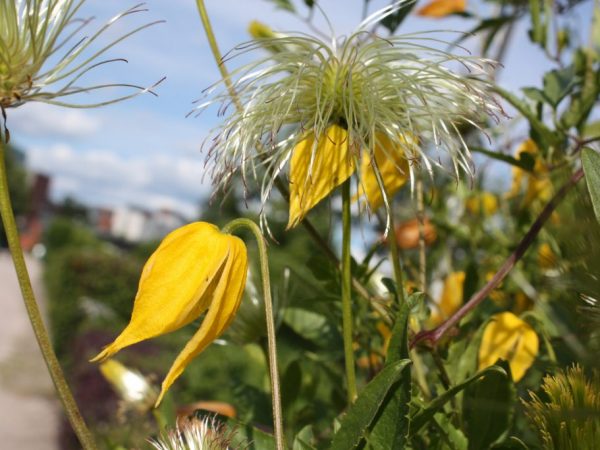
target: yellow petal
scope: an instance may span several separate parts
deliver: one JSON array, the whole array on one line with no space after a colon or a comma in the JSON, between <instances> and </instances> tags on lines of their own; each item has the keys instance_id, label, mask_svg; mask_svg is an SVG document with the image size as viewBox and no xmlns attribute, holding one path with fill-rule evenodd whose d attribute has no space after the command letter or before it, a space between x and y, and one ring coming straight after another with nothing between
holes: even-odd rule
<instances>
[{"instance_id":1,"label":"yellow petal","mask_svg":"<svg viewBox=\"0 0 600 450\"><path fill-rule=\"evenodd\" d=\"M430 319L431 325L436 326L451 316L455 311L459 309L463 302L465 274L466 273L462 271L451 273L446 277L441 297L437 305L437 310L432 314Z\"/></svg>"},{"instance_id":2,"label":"yellow petal","mask_svg":"<svg viewBox=\"0 0 600 450\"><path fill-rule=\"evenodd\" d=\"M485 327L479 351L479 370L492 365L499 359L507 360L515 382L520 380L535 360L539 347L539 338L531 326L509 311L494 315Z\"/></svg>"},{"instance_id":3,"label":"yellow petal","mask_svg":"<svg viewBox=\"0 0 600 450\"><path fill-rule=\"evenodd\" d=\"M146 339L173 331L195 320L209 305L211 298L209 294L211 283L223 266L230 250L230 236L222 233L214 225L198 222L182 227L168 234L144 266L135 300L130 323L114 342L105 348L93 361L105 359L125 347Z\"/></svg>"},{"instance_id":4,"label":"yellow petal","mask_svg":"<svg viewBox=\"0 0 600 450\"><path fill-rule=\"evenodd\" d=\"M316 139L312 134L297 144L293 151L290 166L290 206L289 221L287 227L289 229L297 225L314 206L333 191L333 189L349 178L354 171L354 163L349 151L348 133L345 129L337 125L333 125L328 128L325 136L321 136Z\"/></svg>"},{"instance_id":5,"label":"yellow petal","mask_svg":"<svg viewBox=\"0 0 600 450\"><path fill-rule=\"evenodd\" d=\"M377 142L374 153L375 161L388 197L392 195L405 184L408 179L409 173L409 169L408 162L405 155L404 146L414 146L414 138L407 139L401 135L399 140L402 144L395 143L385 134L381 133L376 135ZM374 210L380 207L383 203L383 196L375 172L375 168L371 162L371 156L368 152L364 151L361 163L361 185L359 189L359 193L366 196L370 206Z\"/></svg>"},{"instance_id":6,"label":"yellow petal","mask_svg":"<svg viewBox=\"0 0 600 450\"><path fill-rule=\"evenodd\" d=\"M232 236L227 236L230 244L229 252L222 272L215 287L207 314L198 330L177 357L170 369L162 384L161 392L156 403L158 405L168 389L180 375L193 358L203 351L210 343L219 337L232 321L239 307L246 281L247 267L247 254L245 245L239 238Z\"/></svg>"},{"instance_id":7,"label":"yellow petal","mask_svg":"<svg viewBox=\"0 0 600 450\"><path fill-rule=\"evenodd\" d=\"M418 10L417 14L421 16L440 18L455 13L464 12L466 9L466 0L433 0Z\"/></svg>"}]
</instances>

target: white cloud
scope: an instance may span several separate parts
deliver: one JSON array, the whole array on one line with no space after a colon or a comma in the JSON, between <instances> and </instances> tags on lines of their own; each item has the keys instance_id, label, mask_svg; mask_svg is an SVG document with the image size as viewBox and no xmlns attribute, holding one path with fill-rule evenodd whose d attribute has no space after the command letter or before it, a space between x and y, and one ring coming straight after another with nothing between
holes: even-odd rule
<instances>
[{"instance_id":1,"label":"white cloud","mask_svg":"<svg viewBox=\"0 0 600 450\"><path fill-rule=\"evenodd\" d=\"M87 137L97 132L101 127L101 123L98 117L81 110L68 109L42 103L28 103L14 110L11 110L8 119L8 125L10 129L34 137L73 138Z\"/></svg>"},{"instance_id":2,"label":"white cloud","mask_svg":"<svg viewBox=\"0 0 600 450\"><path fill-rule=\"evenodd\" d=\"M77 151L64 143L46 148L34 147L27 152L29 166L32 170L52 175L52 197L59 199L69 195L89 204L113 207L128 204L132 204L151 209L167 208L175 210L190 218L197 214L200 198L205 197L209 186L200 182L205 169L201 158L153 153L129 158L105 150Z\"/></svg>"}]
</instances>

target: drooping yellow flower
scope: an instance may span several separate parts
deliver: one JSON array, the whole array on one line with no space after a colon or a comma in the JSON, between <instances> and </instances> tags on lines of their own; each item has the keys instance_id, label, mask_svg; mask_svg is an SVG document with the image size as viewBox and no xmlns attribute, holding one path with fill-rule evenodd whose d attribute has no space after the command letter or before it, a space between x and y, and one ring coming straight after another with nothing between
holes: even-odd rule
<instances>
[{"instance_id":1,"label":"drooping yellow flower","mask_svg":"<svg viewBox=\"0 0 600 450\"><path fill-rule=\"evenodd\" d=\"M555 268L557 264L557 257L549 243L542 243L538 250L538 264L542 269L547 270Z\"/></svg>"},{"instance_id":2,"label":"drooping yellow flower","mask_svg":"<svg viewBox=\"0 0 600 450\"><path fill-rule=\"evenodd\" d=\"M532 172L528 172L516 166L512 168L513 178L511 188L505 196L510 199L516 197L520 194L525 183L525 194L522 201L522 207L525 208L531 205L534 200L539 199L545 202L551 198L553 191L551 182L548 176L548 170L540 156L538 147L533 140L528 139L517 148L516 157L519 159L522 153L528 153L535 158L535 164Z\"/></svg>"},{"instance_id":3,"label":"drooping yellow flower","mask_svg":"<svg viewBox=\"0 0 600 450\"><path fill-rule=\"evenodd\" d=\"M437 326L452 315L455 311L459 309L463 302L464 289L464 285L466 274L462 271L451 273L446 277L441 297L437 304L437 308L432 314L430 318L430 322L432 326Z\"/></svg>"},{"instance_id":4,"label":"drooping yellow flower","mask_svg":"<svg viewBox=\"0 0 600 450\"><path fill-rule=\"evenodd\" d=\"M456 13L464 12L466 9L466 0L433 0L418 10L417 14L421 16L436 18L441 18Z\"/></svg>"},{"instance_id":5,"label":"drooping yellow flower","mask_svg":"<svg viewBox=\"0 0 600 450\"><path fill-rule=\"evenodd\" d=\"M332 125L326 131L325 136L316 137L313 133L297 144L293 150L290 166L290 203L288 229L297 225L312 208L324 198L336 187L348 179L354 171L355 167L354 161L349 149L349 142L347 130L338 125Z\"/></svg>"},{"instance_id":6,"label":"drooping yellow flower","mask_svg":"<svg viewBox=\"0 0 600 450\"><path fill-rule=\"evenodd\" d=\"M500 358L508 361L514 381L519 381L533 363L537 355L539 347L539 339L532 327L511 312L503 312L493 316L485 328L479 350L479 370L492 365Z\"/></svg>"},{"instance_id":7,"label":"drooping yellow flower","mask_svg":"<svg viewBox=\"0 0 600 450\"><path fill-rule=\"evenodd\" d=\"M216 226L201 221L180 228L167 235L145 265L142 272L130 322L123 332L92 361L104 360L125 347L147 339L179 329L197 319L203 312L207 313L200 327L175 360L163 382L157 405L167 390L188 364L226 329L233 319L241 301L247 274L247 250L242 240L234 236L220 232Z\"/></svg>"},{"instance_id":8,"label":"drooping yellow flower","mask_svg":"<svg viewBox=\"0 0 600 450\"><path fill-rule=\"evenodd\" d=\"M384 203L383 196L377 177L376 170L378 169L387 196L391 196L403 186L407 181L409 177L409 165L403 148L398 148L398 144L392 143L387 134L376 134L377 140L373 154L376 165L372 164L372 159L369 151L363 151L361 163L359 195L365 195L372 210L376 210ZM415 145L412 138L406 138L400 135L400 141L409 145Z\"/></svg>"}]
</instances>

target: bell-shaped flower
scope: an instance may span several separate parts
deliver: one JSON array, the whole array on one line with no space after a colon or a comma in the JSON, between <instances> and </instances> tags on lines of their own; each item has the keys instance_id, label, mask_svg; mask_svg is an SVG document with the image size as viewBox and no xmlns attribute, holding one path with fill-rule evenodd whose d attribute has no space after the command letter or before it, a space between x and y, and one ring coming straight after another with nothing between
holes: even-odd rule
<instances>
[{"instance_id":1,"label":"bell-shaped flower","mask_svg":"<svg viewBox=\"0 0 600 450\"><path fill-rule=\"evenodd\" d=\"M206 315L200 327L175 360L163 382L157 405L167 390L190 362L212 342L221 335L234 318L241 301L247 274L247 251L242 239L223 233L214 225L202 222L196 222L180 228L167 235L145 265L142 272L130 322L120 335L97 356L92 361L104 360L127 346L179 329L197 319L206 311Z\"/></svg>"},{"instance_id":2,"label":"bell-shaped flower","mask_svg":"<svg viewBox=\"0 0 600 450\"><path fill-rule=\"evenodd\" d=\"M456 311L460 308L463 303L464 290L464 286L466 275L464 271L450 273L445 279L442 294L435 306L436 306L430 317L429 321L432 326L437 326L447 319Z\"/></svg>"},{"instance_id":3,"label":"bell-shaped flower","mask_svg":"<svg viewBox=\"0 0 600 450\"><path fill-rule=\"evenodd\" d=\"M539 347L539 338L531 326L511 312L505 312L494 315L484 329L479 351L479 370L497 363L498 358L508 361L515 382L520 380L535 360Z\"/></svg>"}]
</instances>

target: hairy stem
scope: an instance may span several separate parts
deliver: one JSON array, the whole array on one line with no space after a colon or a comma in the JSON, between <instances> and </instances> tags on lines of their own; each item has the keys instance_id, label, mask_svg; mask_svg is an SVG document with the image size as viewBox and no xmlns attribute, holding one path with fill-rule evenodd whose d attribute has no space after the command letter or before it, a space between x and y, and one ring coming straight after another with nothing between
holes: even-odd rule
<instances>
[{"instance_id":1,"label":"hairy stem","mask_svg":"<svg viewBox=\"0 0 600 450\"><path fill-rule=\"evenodd\" d=\"M269 363L272 397L272 406L273 410L276 445L277 450L283 450L285 446L283 427L283 419L281 403L281 394L278 367L274 317L269 270L268 256L266 243L263 235L260 229L256 223L246 218L239 218L230 222L223 228L223 232L230 233L239 228L245 228L252 232L257 242L262 281L263 295L264 296L266 320Z\"/></svg>"},{"instance_id":2,"label":"hairy stem","mask_svg":"<svg viewBox=\"0 0 600 450\"><path fill-rule=\"evenodd\" d=\"M350 206L351 202L350 193L350 181L346 180L342 186L342 225L343 229L342 246L341 273L342 317L342 321L344 348L348 402L349 406L353 403L357 395L356 379L354 362L353 341L353 323L351 289L352 285L351 266L351 215Z\"/></svg>"},{"instance_id":3,"label":"hairy stem","mask_svg":"<svg viewBox=\"0 0 600 450\"><path fill-rule=\"evenodd\" d=\"M485 286L471 297L467 302L449 318L437 328L419 333L415 336L411 342L411 348L422 342L429 342L434 347L447 332L458 324L467 314L478 306L489 294L492 290L498 286L521 258L532 244L545 223L568 192L583 176L583 170L579 169L574 173L566 184L562 186L559 190L546 205L511 255L505 261L501 267Z\"/></svg>"},{"instance_id":4,"label":"hairy stem","mask_svg":"<svg viewBox=\"0 0 600 450\"><path fill-rule=\"evenodd\" d=\"M59 362L54 351L47 331L45 327L35 298L20 242L9 193L5 157L4 145L0 137L0 212L10 251L27 313L43 357L47 366L53 382L68 419L82 446L86 450L92 450L96 449L92 435L87 427L70 390Z\"/></svg>"}]
</instances>

